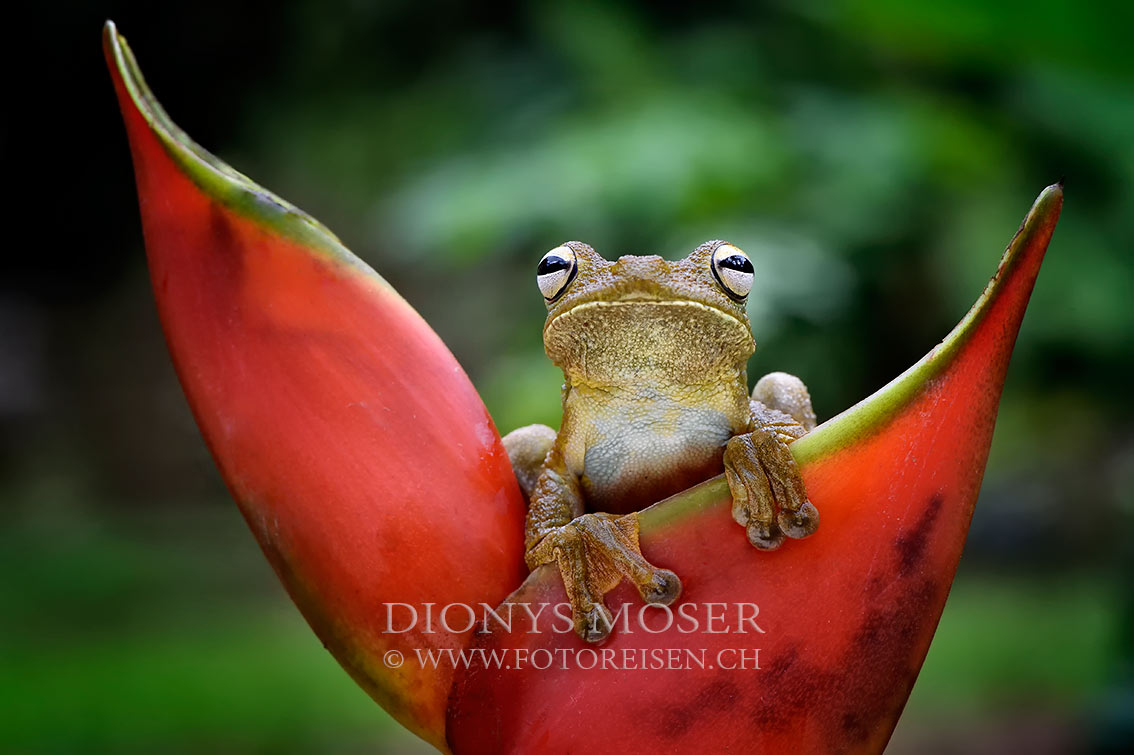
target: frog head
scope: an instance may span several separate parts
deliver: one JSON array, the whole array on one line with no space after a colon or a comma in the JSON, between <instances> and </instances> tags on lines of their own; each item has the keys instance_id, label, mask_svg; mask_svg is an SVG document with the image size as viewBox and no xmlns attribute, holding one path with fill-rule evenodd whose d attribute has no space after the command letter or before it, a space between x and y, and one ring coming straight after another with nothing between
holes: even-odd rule
<instances>
[{"instance_id":1,"label":"frog head","mask_svg":"<svg viewBox=\"0 0 1134 755\"><path fill-rule=\"evenodd\" d=\"M694 385L744 378L746 364L755 347L744 306L753 281L753 268L745 252L720 240L704 243L683 259L669 262L658 256L625 256L610 262L582 242L570 241L547 252L538 265L537 282L549 310L543 333L546 352L572 383L582 381L600 385L617 385L661 379L671 383Z\"/></svg>"}]
</instances>

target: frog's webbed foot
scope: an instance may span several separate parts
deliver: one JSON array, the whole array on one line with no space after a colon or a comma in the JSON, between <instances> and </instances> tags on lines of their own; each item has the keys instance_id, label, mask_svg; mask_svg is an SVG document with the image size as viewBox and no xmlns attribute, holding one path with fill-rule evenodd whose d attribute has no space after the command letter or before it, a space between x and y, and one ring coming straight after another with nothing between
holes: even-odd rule
<instances>
[{"instance_id":1,"label":"frog's webbed foot","mask_svg":"<svg viewBox=\"0 0 1134 755\"><path fill-rule=\"evenodd\" d=\"M784 373L771 373L760 380L754 389L751 405L754 430L734 437L727 444L724 456L726 477L733 499L733 518L746 528L748 538L754 547L764 550L776 549L787 536L794 539L807 537L816 531L819 520L818 510L808 501L798 468L788 446L815 426L816 420L807 389L799 379Z\"/></svg>"},{"instance_id":2,"label":"frog's webbed foot","mask_svg":"<svg viewBox=\"0 0 1134 755\"><path fill-rule=\"evenodd\" d=\"M632 580L645 603L671 605L681 594L681 582L673 571L657 568L644 559L639 548L637 513L619 517L599 513L579 516L567 524L550 530L528 552L526 558L529 568L553 561L557 563L572 610L575 631L586 642L595 643L603 641L612 630L613 618L603 601L604 596L624 578Z\"/></svg>"}]
</instances>

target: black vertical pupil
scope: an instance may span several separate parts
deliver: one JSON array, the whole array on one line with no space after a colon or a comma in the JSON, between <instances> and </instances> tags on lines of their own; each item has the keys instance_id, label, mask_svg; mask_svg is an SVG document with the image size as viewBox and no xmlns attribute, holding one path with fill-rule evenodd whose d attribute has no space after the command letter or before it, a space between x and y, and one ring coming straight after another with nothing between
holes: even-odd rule
<instances>
[{"instance_id":1,"label":"black vertical pupil","mask_svg":"<svg viewBox=\"0 0 1134 755\"><path fill-rule=\"evenodd\" d=\"M537 269L537 274L541 276L560 271L570 268L571 263L562 257L549 255L544 257L540 262Z\"/></svg>"},{"instance_id":2,"label":"black vertical pupil","mask_svg":"<svg viewBox=\"0 0 1134 755\"><path fill-rule=\"evenodd\" d=\"M741 272L750 274L754 272L750 261L747 257L740 255L732 255L719 261L719 266Z\"/></svg>"}]
</instances>

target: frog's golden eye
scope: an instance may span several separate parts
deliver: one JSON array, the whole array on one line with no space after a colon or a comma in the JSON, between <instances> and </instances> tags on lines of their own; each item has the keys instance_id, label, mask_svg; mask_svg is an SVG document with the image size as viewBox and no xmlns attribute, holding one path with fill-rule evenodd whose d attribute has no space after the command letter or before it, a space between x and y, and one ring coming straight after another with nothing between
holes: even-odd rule
<instances>
[{"instance_id":1,"label":"frog's golden eye","mask_svg":"<svg viewBox=\"0 0 1134 755\"><path fill-rule=\"evenodd\" d=\"M726 243L719 246L714 250L711 260L711 268L714 276L726 294L738 301L745 299L751 290L754 278L754 269L747 255L741 250L736 247Z\"/></svg>"},{"instance_id":2,"label":"frog's golden eye","mask_svg":"<svg viewBox=\"0 0 1134 755\"><path fill-rule=\"evenodd\" d=\"M559 246L544 255L537 268L537 284L546 301L551 302L561 294L575 277L578 267L576 255L572 249L566 246Z\"/></svg>"}]
</instances>

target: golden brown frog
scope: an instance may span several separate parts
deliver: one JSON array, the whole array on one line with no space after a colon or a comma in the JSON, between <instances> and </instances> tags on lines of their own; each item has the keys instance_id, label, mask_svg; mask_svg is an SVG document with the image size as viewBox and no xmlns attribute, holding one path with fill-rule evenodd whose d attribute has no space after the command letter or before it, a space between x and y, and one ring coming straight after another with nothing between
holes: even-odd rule
<instances>
[{"instance_id":1,"label":"golden brown frog","mask_svg":"<svg viewBox=\"0 0 1134 755\"><path fill-rule=\"evenodd\" d=\"M530 504L526 528L526 559L530 569L556 560L572 607L576 632L588 642L601 642L610 631L612 619L602 597L625 576L635 583L644 601L671 605L681 593L681 582L672 571L655 567L641 556L635 511L724 471L733 497L733 515L757 549L774 549L787 537L802 538L816 531L819 513L808 500L788 444L816 426L808 390L797 377L775 372L760 379L749 398L745 365L756 349L744 306L753 281L753 266L745 253L722 240L704 243L683 260L667 261L657 256L624 256L610 263L584 243L571 241L548 252L539 263L536 280L549 308L543 333L546 353L564 373L562 426L558 433L542 424L517 429L503 439L517 476Z\"/></svg>"}]
</instances>

